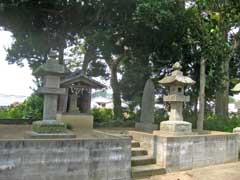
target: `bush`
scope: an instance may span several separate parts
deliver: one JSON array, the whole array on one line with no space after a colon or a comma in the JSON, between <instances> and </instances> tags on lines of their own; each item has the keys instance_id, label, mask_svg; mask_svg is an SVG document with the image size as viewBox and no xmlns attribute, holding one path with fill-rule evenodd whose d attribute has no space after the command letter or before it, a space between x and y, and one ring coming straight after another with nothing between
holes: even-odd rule
<instances>
[{"instance_id":1,"label":"bush","mask_svg":"<svg viewBox=\"0 0 240 180\"><path fill-rule=\"evenodd\" d=\"M232 130L236 127L240 127L240 118L239 116L235 116L231 117L228 119L218 119L215 115L211 115L207 117L207 118L204 122L204 129L208 130L219 131L232 132Z\"/></svg>"},{"instance_id":2,"label":"bush","mask_svg":"<svg viewBox=\"0 0 240 180\"><path fill-rule=\"evenodd\" d=\"M133 127L135 123L136 115L135 113L131 112L125 112L123 113L123 117L122 121L115 120L113 115L113 111L112 109L102 108L96 108L91 110L92 114L94 117L94 126L97 127Z\"/></svg>"},{"instance_id":3,"label":"bush","mask_svg":"<svg viewBox=\"0 0 240 180\"><path fill-rule=\"evenodd\" d=\"M34 94L29 97L22 103L16 103L12 104L9 108L1 109L0 110L0 118L9 118L18 119L16 118L23 119L28 119L26 118L35 119L42 119L43 105L43 98L37 95L34 95Z\"/></svg>"},{"instance_id":4,"label":"bush","mask_svg":"<svg viewBox=\"0 0 240 180\"><path fill-rule=\"evenodd\" d=\"M9 108L5 108L3 109L4 108L0 109L0 119L9 118Z\"/></svg>"},{"instance_id":5,"label":"bush","mask_svg":"<svg viewBox=\"0 0 240 180\"><path fill-rule=\"evenodd\" d=\"M157 109L156 111L155 109L154 116L154 120L155 124L160 124L160 122L165 121L169 119L167 112L163 109Z\"/></svg>"},{"instance_id":6,"label":"bush","mask_svg":"<svg viewBox=\"0 0 240 180\"><path fill-rule=\"evenodd\" d=\"M91 112L94 117L94 122L100 123L101 122L107 122L113 120L113 113L112 109L102 108L94 108L96 109L92 109Z\"/></svg>"}]
</instances>

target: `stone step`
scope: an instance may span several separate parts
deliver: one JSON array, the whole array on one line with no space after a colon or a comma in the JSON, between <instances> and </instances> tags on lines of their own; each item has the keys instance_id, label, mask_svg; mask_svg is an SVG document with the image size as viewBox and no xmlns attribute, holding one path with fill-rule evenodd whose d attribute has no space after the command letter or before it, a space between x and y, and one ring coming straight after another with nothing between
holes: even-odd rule
<instances>
[{"instance_id":1,"label":"stone step","mask_svg":"<svg viewBox=\"0 0 240 180\"><path fill-rule=\"evenodd\" d=\"M136 141L133 140L131 141L132 147L140 147L140 143Z\"/></svg>"},{"instance_id":2,"label":"stone step","mask_svg":"<svg viewBox=\"0 0 240 180\"><path fill-rule=\"evenodd\" d=\"M144 165L155 164L156 162L156 160L150 156L144 155L146 156L138 156L132 157L131 161L131 165L134 166L140 166Z\"/></svg>"},{"instance_id":3,"label":"stone step","mask_svg":"<svg viewBox=\"0 0 240 180\"><path fill-rule=\"evenodd\" d=\"M137 148L132 148L131 150L132 156L141 156L146 155L149 153L147 151L139 147L135 147Z\"/></svg>"},{"instance_id":4,"label":"stone step","mask_svg":"<svg viewBox=\"0 0 240 180\"><path fill-rule=\"evenodd\" d=\"M166 169L160 166L153 164L155 165L150 165L138 166L132 167L132 178L138 179L142 178L146 178L154 175L159 175L164 174L166 173Z\"/></svg>"}]
</instances>

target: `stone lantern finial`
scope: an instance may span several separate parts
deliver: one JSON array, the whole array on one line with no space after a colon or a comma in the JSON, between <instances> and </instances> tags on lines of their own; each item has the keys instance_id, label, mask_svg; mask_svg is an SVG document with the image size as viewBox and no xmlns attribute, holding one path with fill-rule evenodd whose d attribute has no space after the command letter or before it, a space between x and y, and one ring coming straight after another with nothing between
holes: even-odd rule
<instances>
[{"instance_id":1,"label":"stone lantern finial","mask_svg":"<svg viewBox=\"0 0 240 180\"><path fill-rule=\"evenodd\" d=\"M173 70L181 70L182 68L181 64L179 63L181 62L177 62L173 65L172 69L173 67Z\"/></svg>"}]
</instances>

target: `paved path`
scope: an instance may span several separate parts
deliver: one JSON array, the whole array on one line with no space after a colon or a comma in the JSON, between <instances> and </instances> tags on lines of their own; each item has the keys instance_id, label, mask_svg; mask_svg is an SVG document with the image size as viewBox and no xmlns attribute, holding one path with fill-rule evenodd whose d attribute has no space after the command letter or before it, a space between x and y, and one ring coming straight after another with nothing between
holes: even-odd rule
<instances>
[{"instance_id":1,"label":"paved path","mask_svg":"<svg viewBox=\"0 0 240 180\"><path fill-rule=\"evenodd\" d=\"M237 163L231 163L219 165L211 166L202 168L198 168L193 170L178 172L174 173L170 173L165 175L154 176L144 180L240 180L240 162L235 162Z\"/></svg>"}]
</instances>

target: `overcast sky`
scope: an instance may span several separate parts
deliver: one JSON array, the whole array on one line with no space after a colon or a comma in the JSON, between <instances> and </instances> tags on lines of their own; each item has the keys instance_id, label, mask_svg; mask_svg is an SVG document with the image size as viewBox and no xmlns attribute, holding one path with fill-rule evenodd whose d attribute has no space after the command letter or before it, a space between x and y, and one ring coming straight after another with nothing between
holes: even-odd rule
<instances>
[{"instance_id":1,"label":"overcast sky","mask_svg":"<svg viewBox=\"0 0 240 180\"><path fill-rule=\"evenodd\" d=\"M0 105L6 105L15 101L20 101L24 98L21 96L29 96L32 92L31 88L29 87L34 87L33 78L31 70L26 66L22 68L14 64L15 65L9 65L6 60L5 62L6 54L5 48L10 47L12 41L11 33L6 31L0 31ZM18 95L18 97L14 96L8 96L9 95Z\"/></svg>"}]
</instances>

